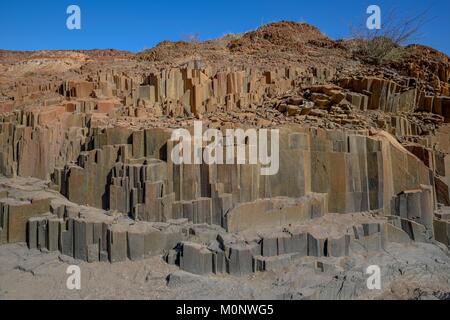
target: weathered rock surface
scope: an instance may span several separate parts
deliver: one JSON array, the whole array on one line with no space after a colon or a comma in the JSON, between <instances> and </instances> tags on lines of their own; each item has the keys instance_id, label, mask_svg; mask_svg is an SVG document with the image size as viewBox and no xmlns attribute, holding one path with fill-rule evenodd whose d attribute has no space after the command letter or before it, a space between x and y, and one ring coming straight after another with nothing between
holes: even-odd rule
<instances>
[{"instance_id":1,"label":"weathered rock surface","mask_svg":"<svg viewBox=\"0 0 450 320\"><path fill-rule=\"evenodd\" d=\"M40 54L0 52L0 58L10 79L0 83L0 243L27 256L21 244L25 243L32 253L29 262L12 269L35 274L34 258L40 263L39 251L51 260L59 254L61 260L98 265L105 262L143 266L142 260L164 258L171 273L164 297L189 295L178 286L190 287L199 297L208 297L209 292L199 293L198 286L234 286L227 276L274 278L299 290L272 290L267 296L285 299L322 298L360 298L375 297L363 288L361 269L368 261L383 266L391 291L386 287L381 296L410 298L413 293L396 291L405 279L404 274L398 277L393 270L404 269L404 262L393 261L387 251L413 261L413 275L419 277L418 289L428 288L419 263L436 256L432 275L442 279L442 295L448 290L448 248L450 244L450 85L450 66L447 57L414 45L408 49L417 54L415 60L381 68L355 63L344 44L332 41L310 25L281 22L262 27L256 31L203 44L163 43L153 49L136 55L122 52L42 52L42 68L35 67ZM265 163L238 162L235 153L228 164L178 164L171 155L179 145L170 138L176 128L195 134L195 121L202 121L203 130L218 129L225 135L227 129L242 129L245 155L262 148L261 140L252 137L249 129L256 129L257 136L267 129L278 129L280 142L270 148L280 162L274 175L264 175ZM240 288L242 297L258 298L257 287L244 283ZM315 274L310 283L297 283L296 272L306 277ZM232 289L220 293L211 288L212 293L224 298L231 296ZM427 68L423 58L427 53L432 59L434 68ZM204 142L195 150L195 140L192 152L204 152L208 148ZM240 143L234 139L222 150ZM280 270L289 270L284 281ZM335 276L326 288L329 273ZM200 56L191 57L193 48ZM61 66L61 59L72 68Z\"/></svg>"}]
</instances>

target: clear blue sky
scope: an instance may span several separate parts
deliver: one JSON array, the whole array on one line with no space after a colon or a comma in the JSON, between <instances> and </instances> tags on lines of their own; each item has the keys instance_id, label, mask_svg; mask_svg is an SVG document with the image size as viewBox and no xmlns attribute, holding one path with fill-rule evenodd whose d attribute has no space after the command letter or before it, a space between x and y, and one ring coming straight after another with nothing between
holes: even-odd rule
<instances>
[{"instance_id":1,"label":"clear blue sky","mask_svg":"<svg viewBox=\"0 0 450 320\"><path fill-rule=\"evenodd\" d=\"M318 27L326 34L334 39L348 36L349 23L357 24L366 18L366 8L371 4L378 4L386 14L395 6L400 14L414 15L431 6L429 14L433 19L422 29L422 36L418 42L432 46L450 55L450 0L370 0L199 0L129 0L125 1L109 0L52 0L27 1L21 0L0 0L0 48L11 50L73 49L111 48L138 51L151 47L163 40L180 40L189 34L198 34L201 40L219 37L227 33L238 33L254 29L264 23L281 20L288 20L306 22ZM82 30L70 31L66 28L66 8L71 4L79 5L82 12Z\"/></svg>"}]
</instances>

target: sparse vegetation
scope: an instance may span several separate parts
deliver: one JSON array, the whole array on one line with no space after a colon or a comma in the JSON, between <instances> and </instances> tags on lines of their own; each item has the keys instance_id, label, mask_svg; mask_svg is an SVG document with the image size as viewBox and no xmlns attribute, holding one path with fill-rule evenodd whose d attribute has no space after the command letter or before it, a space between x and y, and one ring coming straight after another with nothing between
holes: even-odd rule
<instances>
[{"instance_id":1,"label":"sparse vegetation","mask_svg":"<svg viewBox=\"0 0 450 320\"><path fill-rule=\"evenodd\" d=\"M350 32L351 36L350 47L355 58L359 59L367 63L379 65L392 62L396 62L400 60L406 55L408 50L404 45L409 44L420 37L420 31L425 24L429 21L427 11L422 12L416 16L401 18L397 15L396 11L392 10L388 15L382 18L382 25L381 29L369 30L365 25L357 27L350 26Z\"/></svg>"},{"instance_id":2,"label":"sparse vegetation","mask_svg":"<svg viewBox=\"0 0 450 320\"><path fill-rule=\"evenodd\" d=\"M200 41L200 37L198 33L191 33L183 36L182 39L184 42L193 43L199 43Z\"/></svg>"}]
</instances>

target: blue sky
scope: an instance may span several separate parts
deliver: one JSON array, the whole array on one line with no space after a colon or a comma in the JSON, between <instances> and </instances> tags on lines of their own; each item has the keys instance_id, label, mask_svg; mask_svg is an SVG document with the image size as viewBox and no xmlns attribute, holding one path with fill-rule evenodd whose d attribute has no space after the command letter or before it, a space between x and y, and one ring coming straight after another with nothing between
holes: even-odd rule
<instances>
[{"instance_id":1,"label":"blue sky","mask_svg":"<svg viewBox=\"0 0 450 320\"><path fill-rule=\"evenodd\" d=\"M415 15L430 7L429 17L433 19L422 28L422 35L418 42L434 47L450 55L450 0L392 0L388 1L372 0L258 0L174 0L170 1L154 0L125 0L121 1L85 0L50 0L30 1L18 0L12 1L0 0L0 48L11 50L73 49L111 48L138 51L151 47L163 40L181 40L190 34L198 34L201 40L219 37L229 33L238 33L252 30L265 23L281 20L289 20L309 23L320 28L322 32L335 39L348 36L349 25L358 23L366 19L366 8L372 4L377 4L387 14L394 6L401 15ZM70 31L66 27L66 9L71 3L81 7L82 29Z\"/></svg>"}]
</instances>

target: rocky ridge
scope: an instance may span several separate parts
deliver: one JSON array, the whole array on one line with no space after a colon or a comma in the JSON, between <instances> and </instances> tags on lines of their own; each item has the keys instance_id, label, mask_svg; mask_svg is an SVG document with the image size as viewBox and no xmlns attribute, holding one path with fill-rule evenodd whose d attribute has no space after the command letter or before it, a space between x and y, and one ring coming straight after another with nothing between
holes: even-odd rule
<instances>
[{"instance_id":1,"label":"rocky ridge","mask_svg":"<svg viewBox=\"0 0 450 320\"><path fill-rule=\"evenodd\" d=\"M439 248L450 245L449 155L450 151L450 63L445 55L421 46L408 46L409 55L402 61L391 65L371 66L354 59L344 41L333 41L306 24L281 22L264 26L255 31L204 42L165 42L152 49L136 54L116 51L72 51L24 53L0 52L0 90L0 173L0 244L27 243L29 248L53 252L91 263L133 261L158 256L188 272L201 275L222 274L240 276L292 267L303 259L312 259L315 269L336 268L320 259L351 259L361 255L376 255L399 244L406 247L422 243ZM172 131L181 127L191 131L195 120L201 120L205 128L280 129L280 171L274 176L260 176L260 165L248 164L220 165L176 165L170 157L174 144L170 139Z\"/></svg>"}]
</instances>

